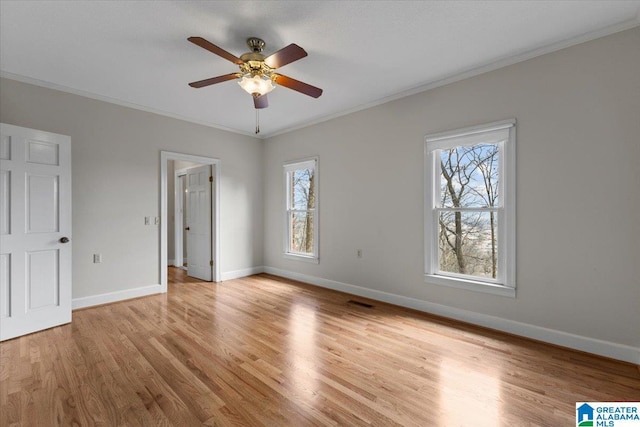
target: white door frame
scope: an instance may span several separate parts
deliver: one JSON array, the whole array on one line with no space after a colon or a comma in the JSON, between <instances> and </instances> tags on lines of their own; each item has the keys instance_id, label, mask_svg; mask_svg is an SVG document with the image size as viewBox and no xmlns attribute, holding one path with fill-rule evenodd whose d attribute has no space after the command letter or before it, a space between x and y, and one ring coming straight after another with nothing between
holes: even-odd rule
<instances>
[{"instance_id":1,"label":"white door frame","mask_svg":"<svg viewBox=\"0 0 640 427\"><path fill-rule=\"evenodd\" d=\"M212 251L214 264L213 269L213 278L215 282L221 282L220 261L220 217L219 213L220 203L220 160L215 158L165 151L161 151L161 173L160 192L161 216L160 239L160 270L161 292L166 294L168 279L168 261L167 257L168 249L168 199L167 195L168 189L168 178L167 173L169 160L179 160L212 165L212 172L214 179L212 190L213 193L211 199L212 203L213 225Z\"/></svg>"}]
</instances>

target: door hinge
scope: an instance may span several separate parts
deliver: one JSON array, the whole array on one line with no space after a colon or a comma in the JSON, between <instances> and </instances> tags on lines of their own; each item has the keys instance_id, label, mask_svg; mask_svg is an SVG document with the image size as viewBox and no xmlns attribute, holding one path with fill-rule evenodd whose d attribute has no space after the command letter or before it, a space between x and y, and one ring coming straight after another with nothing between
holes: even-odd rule
<instances>
[{"instance_id":1,"label":"door hinge","mask_svg":"<svg viewBox=\"0 0 640 427\"><path fill-rule=\"evenodd\" d=\"M213 178L211 175L209 178L209 182L213 182Z\"/></svg>"},{"instance_id":2,"label":"door hinge","mask_svg":"<svg viewBox=\"0 0 640 427\"><path fill-rule=\"evenodd\" d=\"M210 261L210 266L213 266L214 262L213 264L213 260Z\"/></svg>"}]
</instances>

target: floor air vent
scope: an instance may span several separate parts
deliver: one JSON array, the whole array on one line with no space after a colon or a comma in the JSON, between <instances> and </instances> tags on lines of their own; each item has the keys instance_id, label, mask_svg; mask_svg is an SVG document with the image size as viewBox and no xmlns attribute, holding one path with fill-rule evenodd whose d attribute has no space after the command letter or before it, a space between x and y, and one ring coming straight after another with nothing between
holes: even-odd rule
<instances>
[{"instance_id":1,"label":"floor air vent","mask_svg":"<svg viewBox=\"0 0 640 427\"><path fill-rule=\"evenodd\" d=\"M354 300L350 300L349 299L348 304L351 304L367 308L373 308L374 306L370 304L359 301Z\"/></svg>"}]
</instances>

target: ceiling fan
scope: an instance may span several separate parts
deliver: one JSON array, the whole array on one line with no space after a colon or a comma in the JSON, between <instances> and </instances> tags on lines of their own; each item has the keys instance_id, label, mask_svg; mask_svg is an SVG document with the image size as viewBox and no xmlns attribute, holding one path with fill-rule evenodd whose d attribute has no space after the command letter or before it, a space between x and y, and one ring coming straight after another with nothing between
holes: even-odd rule
<instances>
[{"instance_id":1,"label":"ceiling fan","mask_svg":"<svg viewBox=\"0 0 640 427\"><path fill-rule=\"evenodd\" d=\"M246 91L253 96L255 109L262 109L268 107L268 101L267 94L275 88L274 83L312 97L317 98L323 93L322 89L316 87L275 72L277 69L307 56L307 51L295 44L291 44L268 56L262 53L265 45L265 41L254 37L247 39L247 44L252 51L242 54L239 58L201 37L188 37L189 41L239 66L240 71L190 83L189 87L200 88L234 79L241 79L238 83Z\"/></svg>"}]
</instances>

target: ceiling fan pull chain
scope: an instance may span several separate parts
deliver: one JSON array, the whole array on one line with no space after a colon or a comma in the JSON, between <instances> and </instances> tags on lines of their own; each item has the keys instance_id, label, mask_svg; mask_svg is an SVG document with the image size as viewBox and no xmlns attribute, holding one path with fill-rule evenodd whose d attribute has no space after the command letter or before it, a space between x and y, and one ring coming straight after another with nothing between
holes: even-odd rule
<instances>
[{"instance_id":1,"label":"ceiling fan pull chain","mask_svg":"<svg viewBox=\"0 0 640 427\"><path fill-rule=\"evenodd\" d=\"M259 123L259 109L256 109L256 127L255 134L258 134L260 132Z\"/></svg>"}]
</instances>

